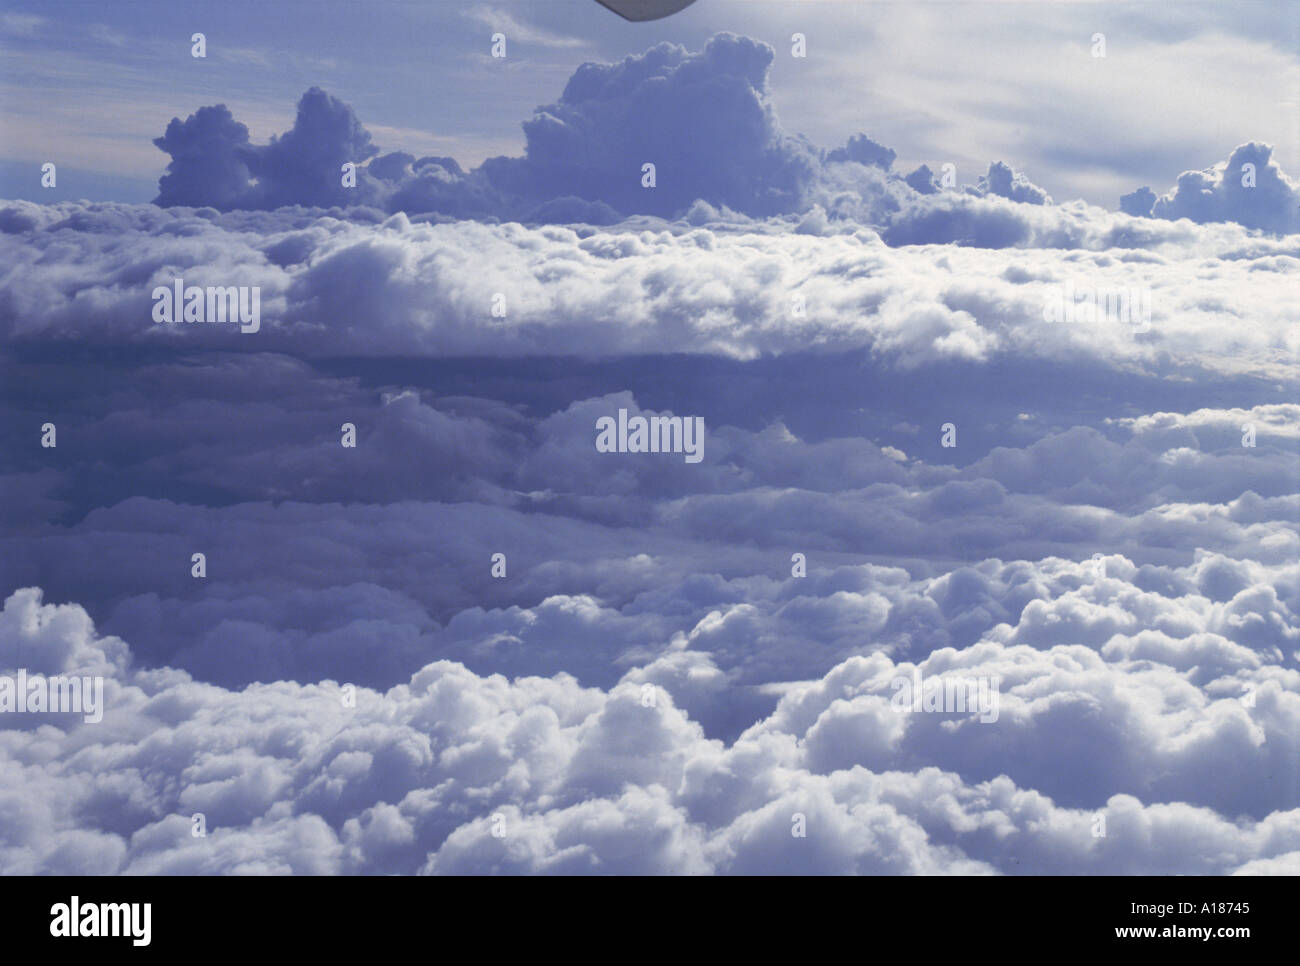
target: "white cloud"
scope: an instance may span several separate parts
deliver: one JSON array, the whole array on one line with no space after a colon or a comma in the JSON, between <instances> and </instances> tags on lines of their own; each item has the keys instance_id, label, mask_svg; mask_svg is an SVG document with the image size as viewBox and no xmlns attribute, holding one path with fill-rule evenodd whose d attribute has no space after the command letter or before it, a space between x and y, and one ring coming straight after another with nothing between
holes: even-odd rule
<instances>
[{"instance_id":1,"label":"white cloud","mask_svg":"<svg viewBox=\"0 0 1300 966\"><path fill-rule=\"evenodd\" d=\"M1231 678L1257 684L1256 703L1248 707L1221 681L1201 687L1148 655L1136 666L1076 645L1039 650L989 642L965 650L938 650L923 663L926 675L1000 673L1003 706L997 723L980 725L969 715L898 714L887 707L889 678L908 668L879 655L849 659L815 682L789 691L774 712L729 746L709 738L678 708L665 685L649 706L632 680L608 691L580 688L573 678L480 677L449 661L431 664L385 694L361 688L354 708L345 707L339 684L272 684L234 691L199 684L174 671L112 669L111 707L100 725L55 722L40 730L0 732L0 808L8 817L0 864L8 872L266 873L405 872L856 872L1275 873L1288 868L1300 846L1300 815L1294 788L1252 780L1293 763L1300 734L1300 673L1238 665ZM98 637L78 608L43 605L37 592L23 590L8 599L0 625L0 647L54 655L66 674L95 667L93 655L119 646ZM1080 801L1071 808L1034 789L1043 782ZM205 813L207 837L190 835L194 811ZM1105 815L1105 836L1094 835L1098 815Z\"/></svg>"},{"instance_id":2,"label":"white cloud","mask_svg":"<svg viewBox=\"0 0 1300 966\"><path fill-rule=\"evenodd\" d=\"M586 46L587 42L581 38L562 35L528 23L499 8L485 5L478 5L462 12L463 16L476 21L496 31L505 33L508 43L512 41L550 48L576 48Z\"/></svg>"}]
</instances>

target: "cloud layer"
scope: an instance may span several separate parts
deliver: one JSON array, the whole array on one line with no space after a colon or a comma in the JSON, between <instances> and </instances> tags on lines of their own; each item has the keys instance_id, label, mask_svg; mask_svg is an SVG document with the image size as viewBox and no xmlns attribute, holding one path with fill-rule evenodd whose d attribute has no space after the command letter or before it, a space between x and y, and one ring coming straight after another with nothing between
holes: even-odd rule
<instances>
[{"instance_id":1,"label":"cloud layer","mask_svg":"<svg viewBox=\"0 0 1300 966\"><path fill-rule=\"evenodd\" d=\"M70 337L96 342L267 349L306 355L387 355L408 352L460 355L702 353L747 358L764 353L863 349L899 361L990 358L1003 355L1066 359L1082 354L1112 360L1241 358L1244 365L1268 363L1296 350L1298 236L1262 239L1237 226L1140 219L1079 205L1052 207L946 193L923 198L913 212L884 232L837 227L823 218L731 221L697 209L698 220L633 219L611 229L413 222L404 215L338 216L294 209L237 213L99 204L38 206L16 201L0 208L0 250L5 260L0 331L18 343ZM259 287L263 324L252 336L221 325L154 324L151 292L179 278L189 285ZM1065 290L1101 293L1150 291L1149 325L1104 316L1084 326L1044 312ZM921 246L920 239L938 233L972 246ZM1250 319L1250 326L1217 324L1225 317ZM1020 244L1014 258L989 249Z\"/></svg>"},{"instance_id":2,"label":"cloud layer","mask_svg":"<svg viewBox=\"0 0 1300 966\"><path fill-rule=\"evenodd\" d=\"M611 65L587 64L525 124L526 153L465 170L452 158L383 153L347 104L313 87L289 131L262 145L221 105L173 121L157 143L172 159L156 205L0 203L0 598L0 671L102 675L108 704L99 724L59 714L0 714L0 871L15 873L1279 873L1300 871L1300 385L1295 187L1256 142L1162 196L1141 188L1114 213L1052 195L998 160L972 185L958 186L939 160L902 175L894 150L863 134L827 151L782 128L768 91L771 47L721 34L696 53L664 44ZM700 463L673 453L605 453L594 445L599 421L617 415L701 418L706 428ZM154 321L153 292L183 285L257 289L260 327ZM992 688L997 707L898 710L897 689L917 680ZM355 189L340 183L344 163L359 163Z\"/></svg>"},{"instance_id":3,"label":"cloud layer","mask_svg":"<svg viewBox=\"0 0 1300 966\"><path fill-rule=\"evenodd\" d=\"M100 726L47 722L37 730L4 731L6 836L0 866L18 873L486 872L582 873L1115 873L1160 871L1203 874L1292 869L1300 852L1300 812L1294 780L1262 784L1248 780L1264 769L1283 777L1294 763L1300 724L1297 672L1269 671L1223 648L1226 675L1197 687L1176 664L1207 645L1150 634L1099 652L1083 645L984 644L963 653L941 649L920 665L923 675L998 673L1004 683L1000 721L980 724L972 716L900 714L890 708L888 681L904 670L882 655L850 658L817 681L787 690L774 711L729 746L707 738L677 703L708 676L686 672L709 662L691 650L674 650L607 690L583 688L571 677L479 677L454 662L435 661L385 693L336 685L259 685L231 692L169 670L127 670L120 640L99 637L80 607L44 605L34 590L9 598L0 622L0 653L35 652L66 673L109 672L109 710ZM1068 806L998 771L1006 763L1053 780ZM1208 794L1233 814L1253 814L1231 821L1198 800ZM1243 681L1256 690L1249 709L1240 700ZM192 835L195 814L202 814L206 836Z\"/></svg>"},{"instance_id":4,"label":"cloud layer","mask_svg":"<svg viewBox=\"0 0 1300 966\"><path fill-rule=\"evenodd\" d=\"M864 134L853 135L843 147L825 150L784 129L772 108L768 74L775 54L769 44L720 32L698 52L663 43L615 64L585 63L573 74L558 100L540 107L523 123L525 155L493 158L467 172L452 158L380 152L350 106L316 87L302 95L293 129L259 146L223 104L201 108L184 121L175 117L155 144L171 157L156 200L158 205L268 210L287 206L369 208L406 215L608 225L630 216L686 217L694 206L756 218L801 214L877 227L890 244L1057 245L1016 224L1026 217L1013 207L978 205L978 198L1002 198L1020 205L1053 206L1051 195L1003 161L993 161L977 183L959 188L923 165L905 176L891 169L897 153ZM1300 231L1300 189L1271 160L1271 146L1250 141L1208 171L1188 171L1164 197L1145 187L1121 198L1121 211L1142 218L1234 223L1280 235ZM349 162L358 166L353 183L345 187L342 167ZM1069 214L1052 217L1059 232L1068 233Z\"/></svg>"}]
</instances>

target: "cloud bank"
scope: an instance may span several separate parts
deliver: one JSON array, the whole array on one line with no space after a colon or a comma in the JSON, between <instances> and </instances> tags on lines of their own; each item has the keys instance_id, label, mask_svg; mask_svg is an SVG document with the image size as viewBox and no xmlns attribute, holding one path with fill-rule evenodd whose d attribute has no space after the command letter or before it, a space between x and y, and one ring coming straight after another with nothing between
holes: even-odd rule
<instances>
[{"instance_id":1,"label":"cloud bank","mask_svg":"<svg viewBox=\"0 0 1300 966\"><path fill-rule=\"evenodd\" d=\"M155 204L235 210L270 210L288 206L374 208L388 213L546 223L609 225L631 216L685 217L696 205L757 219L807 213L881 228L889 244L959 243L987 247L1046 243L1017 228L1017 208L979 205L978 199L1001 198L1019 205L1054 206L1050 195L1003 161L994 161L975 185L948 185L925 164L905 176L891 170L897 153L864 134L855 134L844 146L826 150L784 129L772 108L769 78L774 49L748 37L720 32L697 53L665 42L615 64L583 63L558 98L524 121L525 151L523 157L495 157L467 172L452 158L381 152L350 107L317 87L302 95L293 129L258 146L223 104L201 108L184 121L175 117L155 144L171 158ZM1168 194L1158 197L1146 187L1121 198L1121 212L1141 218L1234 223L1280 235L1300 231L1300 190L1271 160L1271 146L1251 141L1210 170L1185 172ZM342 165L357 164L355 184L345 187ZM1070 219L1064 213L1053 219L1064 233Z\"/></svg>"},{"instance_id":2,"label":"cloud bank","mask_svg":"<svg viewBox=\"0 0 1300 966\"><path fill-rule=\"evenodd\" d=\"M574 73L558 100L540 107L523 125L526 153L521 157L494 157L467 173L454 159L380 152L350 107L316 87L300 99L294 128L265 145L256 145L224 105L204 107L184 121L175 117L155 144L171 158L155 204L263 211L288 206L377 208L386 212L546 223L611 224L631 215L683 216L696 202L756 219L819 210L871 224L882 223L919 196L937 190L925 166L905 178L891 171L896 152L860 133L843 146L826 151L783 129L772 107L768 78L774 52L768 44L721 32L696 53L666 42L616 64L585 63ZM964 190L967 197L996 196L1027 204L1051 203L1046 193L1003 162L994 162L979 183ZM347 161L359 166L355 186L345 187L341 169Z\"/></svg>"},{"instance_id":3,"label":"cloud bank","mask_svg":"<svg viewBox=\"0 0 1300 966\"><path fill-rule=\"evenodd\" d=\"M665 44L611 65L587 64L525 124L526 153L465 170L452 158L383 153L345 102L309 89L291 130L262 145L221 105L173 121L157 143L172 158L156 205L0 203L0 598L0 673L101 675L108 705L99 724L60 714L0 713L0 871L18 873L648 873L1275 874L1300 870L1300 406L1296 406L1300 255L1292 184L1256 143L1162 196L1140 188L1114 212L1054 198L1005 162L959 187L939 159L902 175L895 151L862 133L827 151L785 130L770 105L771 47L722 34L697 53ZM151 292L177 282L258 290L259 329L153 320ZM703 420L703 458L597 451L596 426L618 413ZM997 708L898 709L899 683L991 686Z\"/></svg>"},{"instance_id":4,"label":"cloud bank","mask_svg":"<svg viewBox=\"0 0 1300 966\"><path fill-rule=\"evenodd\" d=\"M65 672L109 672L109 712L99 727L55 722L3 734L5 840L0 846L0 866L17 873L620 873L1115 873L1160 871L1196 874L1294 870L1300 851L1300 816L1294 783L1262 786L1246 780L1260 766L1281 774L1294 759L1300 716L1294 671L1269 673L1220 651L1236 671L1202 688L1165 661L1191 652L1153 638L1100 653L1084 646L991 643L960 653L939 650L920 666L924 674L1000 672L1006 685L998 724L976 724L972 718L897 714L889 708L887 682L900 670L884 655L851 658L817 681L787 690L774 711L729 745L707 738L677 703L684 662L661 658L608 690L581 687L572 677L479 677L455 662L435 661L385 693L333 683L255 685L237 692L199 683L180 671L130 669L121 640L100 637L80 607L45 605L35 590L11 595L0 618L0 654L26 649ZM1057 776L1073 808L995 772L1011 746L1021 769ZM1252 799L1260 815L1232 820L1195 800L1208 790L1240 807ZM1244 679L1258 683L1253 708L1246 709L1234 689ZM1138 795L1107 790L1150 775ZM1149 799L1174 791L1192 800L1166 804ZM1098 815L1105 815L1106 835L1094 834Z\"/></svg>"}]
</instances>

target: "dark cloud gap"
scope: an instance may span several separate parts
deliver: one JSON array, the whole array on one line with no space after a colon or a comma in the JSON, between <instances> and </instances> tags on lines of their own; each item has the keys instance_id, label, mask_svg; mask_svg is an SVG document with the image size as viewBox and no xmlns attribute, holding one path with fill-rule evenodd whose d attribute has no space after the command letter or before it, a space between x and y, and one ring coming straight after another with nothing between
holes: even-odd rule
<instances>
[{"instance_id":1,"label":"dark cloud gap","mask_svg":"<svg viewBox=\"0 0 1300 966\"><path fill-rule=\"evenodd\" d=\"M60 365L40 353L12 352L4 364L23 373L24 414L10 408L4 474L54 468L22 495L32 505L55 498L65 509L45 525L10 532L0 578L8 586L42 585L54 599L77 599L106 629L131 641L142 662L183 667L227 687L280 676L306 681L349 672L350 651L305 644L276 656L217 659L223 615L248 615L247 597L351 598L360 582L401 630L382 658L369 664L364 683L387 687L444 648L433 639L472 609L535 608L550 596L591 594L606 607L624 610L657 584L721 574L727 580L782 574L791 548L809 549L823 565L870 560L904 567L915 579L997 555L1034 560L1053 553L1086 556L1120 538L1134 559L1168 565L1192 559L1187 535L1145 536L1141 524L1121 538L1064 516L1045 521L1036 493L1051 493L1055 510L1110 505L1130 513L1149 502L1142 484L1126 494L1131 479L1158 480L1153 457L1103 421L1152 411L1247 404L1266 389L1256 377L1225 378L1209 387L1086 362L992 359L976 372L968 362L895 370L864 353L784 355L745 362L704 356L647 356L607 359L328 359L309 363L270 353L156 353L151 364L132 367L118 357L84 380L84 364ZM705 415L721 454L703 477L653 460L635 464L636 480L592 452L593 416L620 405ZM343 613L328 607L313 619L296 604L279 616L238 617L254 640L271 635L347 635ZM39 460L30 432L42 403L57 413L63 435L57 461ZM471 649L450 652L475 670L550 673L564 664L501 663ZM631 559L646 553L665 570L611 585L603 561ZM344 418L357 422L367 462L346 471L336 435ZM483 563L494 547L511 547L513 582L492 582ZM617 665L596 663L578 677L606 688L616 680ZM187 575L192 550L210 552L210 576L198 584ZM957 452L938 447L938 425L951 417L961 428ZM1272 485L1255 471L1250 483L1267 497L1289 493L1285 474ZM876 444L900 446L918 463L906 470L882 455ZM768 435L778 422L800 438L793 444ZM1033 409L1036 422L1019 430L1016 415ZM920 489L922 503L901 496L900 484ZM770 486L786 494L770 505L760 494ZM1215 483L1178 483L1194 495ZM899 431L902 418L934 425ZM659 516L676 500L681 518ZM946 517L953 535L932 528Z\"/></svg>"}]
</instances>

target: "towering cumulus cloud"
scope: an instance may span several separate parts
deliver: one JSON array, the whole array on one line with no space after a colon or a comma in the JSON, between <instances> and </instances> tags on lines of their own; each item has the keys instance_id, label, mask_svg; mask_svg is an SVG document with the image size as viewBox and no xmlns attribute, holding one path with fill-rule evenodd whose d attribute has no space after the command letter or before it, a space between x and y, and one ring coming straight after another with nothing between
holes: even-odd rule
<instances>
[{"instance_id":1,"label":"towering cumulus cloud","mask_svg":"<svg viewBox=\"0 0 1300 966\"><path fill-rule=\"evenodd\" d=\"M382 211L441 217L609 225L638 214L705 220L806 215L800 230L822 233L831 223L872 225L892 244L954 243L990 247L1081 243L1078 214L1056 209L1049 193L1006 162L994 161L976 183L945 191L927 164L904 176L892 170L896 152L863 134L852 135L844 146L826 151L783 129L771 105L768 78L774 50L748 38L720 33L698 53L665 43L613 65L586 63L573 75L558 101L542 107L523 126L527 146L523 157L493 157L467 173L454 158L382 153L350 107L316 87L300 99L294 128L264 145L251 144L247 129L222 105L201 108L184 121L174 118L154 144L171 156L156 205L266 210L289 206ZM1237 148L1229 160L1206 172L1186 172L1165 197L1143 188L1121 198L1120 210L1131 217L1233 223L1282 235L1298 229L1300 190L1275 164L1269 146L1250 142ZM340 169L347 163L357 165L354 187L344 187ZM1032 217L1023 207L1046 206L1048 214ZM1134 227L1127 236L1140 239L1150 229Z\"/></svg>"},{"instance_id":2,"label":"towering cumulus cloud","mask_svg":"<svg viewBox=\"0 0 1300 966\"><path fill-rule=\"evenodd\" d=\"M1275 233L1292 233L1300 231L1300 184L1289 178L1272 159L1273 148L1267 144L1252 142L1237 147L1227 160L1203 171L1187 171L1179 176L1173 189L1159 197L1145 187L1125 197L1123 208L1128 213L1172 220L1186 218L1198 223L1231 222Z\"/></svg>"},{"instance_id":3,"label":"towering cumulus cloud","mask_svg":"<svg viewBox=\"0 0 1300 966\"><path fill-rule=\"evenodd\" d=\"M265 145L251 145L246 126L235 121L224 105L202 108L184 122L173 118L164 135L153 142L173 158L161 180L156 205L210 206L222 210L241 208L269 209L292 205L319 206L343 205L357 201L343 187L340 172L343 162L362 163L377 153L369 135L348 106L318 88L311 88L299 101L294 128ZM363 200L374 201L373 191Z\"/></svg>"},{"instance_id":4,"label":"towering cumulus cloud","mask_svg":"<svg viewBox=\"0 0 1300 966\"><path fill-rule=\"evenodd\" d=\"M523 158L492 158L467 175L451 159L392 154L374 159L354 196L340 186L339 168L346 160L359 164L378 153L351 109L316 87L302 96L294 129L264 146L250 145L246 129L222 106L202 109L184 122L174 119L156 145L173 157L156 202L163 205L210 205L219 209L374 204L409 211L524 217L533 212L535 220L602 220L617 212L674 215L699 199L760 216L798 209L819 161L819 153L802 140L784 135L768 102L767 79L773 48L747 38L721 33L696 54L666 43L614 65L585 64L572 76L558 101L540 108L523 126L527 146ZM642 167L654 164L658 190L642 189Z\"/></svg>"},{"instance_id":5,"label":"towering cumulus cloud","mask_svg":"<svg viewBox=\"0 0 1300 966\"><path fill-rule=\"evenodd\" d=\"M936 190L925 166L905 178L891 171L896 152L861 133L850 137L845 146L826 151L783 129L771 104L768 78L775 51L765 43L726 33L714 36L699 53L665 42L615 64L584 63L571 77L558 101L541 107L523 123L525 155L493 158L467 173L454 159L394 152L381 155L350 107L316 87L300 100L294 129L264 145L255 145L223 105L202 108L185 121L175 118L155 144L172 157L155 203L234 209L271 209L284 206L372 206L392 212L547 222L608 224L634 214L680 217L697 205L756 218L817 211L869 223L881 223L920 195ZM1047 193L1000 161L967 193L975 197L994 196L1029 204L1051 203ZM355 189L341 186L340 168L346 161L360 165Z\"/></svg>"},{"instance_id":6,"label":"towering cumulus cloud","mask_svg":"<svg viewBox=\"0 0 1300 966\"><path fill-rule=\"evenodd\" d=\"M524 159L490 159L481 170L495 187L533 202L566 195L606 203L619 212L673 215L699 198L759 217L797 209L818 159L808 144L783 133L768 102L767 79L774 53L770 45L726 34L715 37L695 55L676 45L662 44L615 65L584 64L570 79L558 101L540 109L524 126L527 143ZM642 165L655 164L657 188L650 192L642 188Z\"/></svg>"},{"instance_id":7,"label":"towering cumulus cloud","mask_svg":"<svg viewBox=\"0 0 1300 966\"><path fill-rule=\"evenodd\" d=\"M665 42L615 64L585 63L573 74L558 101L541 107L523 123L525 155L493 158L467 173L454 158L382 153L350 107L317 87L302 95L293 129L258 146L223 105L201 108L183 122L176 117L154 143L172 158L154 203L161 205L265 210L288 206L373 208L416 215L609 225L633 214L682 217L693 211L724 212L755 218L812 213L814 227L827 217L882 227L890 244L953 243L1000 247L1026 243L1037 231L1015 207L981 205L977 199L1004 199L1020 205L1052 206L1051 195L1004 161L994 161L974 185L944 193L929 166L922 165L904 177L891 169L897 153L864 134L853 134L844 146L825 151L783 129L772 106L768 80L775 51L765 43L726 33L714 36L699 53ZM1300 223L1300 190L1272 160L1270 146L1251 142L1208 171L1185 172L1171 193L1158 197L1146 187L1123 197L1119 208L1130 216L1201 222L1233 222L1275 233L1293 232ZM355 187L343 187L340 169L347 162L358 165ZM1068 231L1075 217L1063 213L1054 218L1056 231Z\"/></svg>"}]
</instances>

